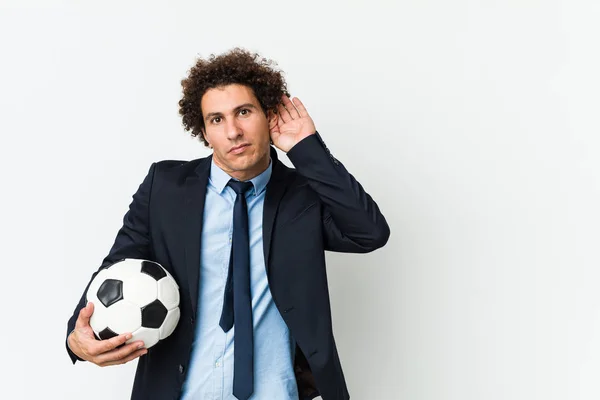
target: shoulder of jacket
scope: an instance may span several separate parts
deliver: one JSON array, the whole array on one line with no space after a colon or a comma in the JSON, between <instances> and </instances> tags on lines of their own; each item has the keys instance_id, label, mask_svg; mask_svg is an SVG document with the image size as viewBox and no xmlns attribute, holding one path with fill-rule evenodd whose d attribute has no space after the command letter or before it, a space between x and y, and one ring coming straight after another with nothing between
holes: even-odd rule
<instances>
[{"instance_id":1,"label":"shoulder of jacket","mask_svg":"<svg viewBox=\"0 0 600 400\"><path fill-rule=\"evenodd\" d=\"M168 172L186 172L194 169L202 162L208 159L208 157L204 157L206 158L202 158L191 160L164 160L158 161L154 163L155 171Z\"/></svg>"}]
</instances>

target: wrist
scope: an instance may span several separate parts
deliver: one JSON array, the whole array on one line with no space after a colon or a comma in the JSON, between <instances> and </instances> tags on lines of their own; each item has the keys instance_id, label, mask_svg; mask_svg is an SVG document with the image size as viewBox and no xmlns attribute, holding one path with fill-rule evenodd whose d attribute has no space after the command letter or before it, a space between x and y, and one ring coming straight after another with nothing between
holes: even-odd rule
<instances>
[{"instance_id":1,"label":"wrist","mask_svg":"<svg viewBox=\"0 0 600 400\"><path fill-rule=\"evenodd\" d=\"M75 330L74 328L69 334L67 337L67 345L69 349L69 350L73 351L73 347L71 342L72 340L72 336Z\"/></svg>"},{"instance_id":2,"label":"wrist","mask_svg":"<svg viewBox=\"0 0 600 400\"><path fill-rule=\"evenodd\" d=\"M66 348L73 363L77 361L86 361L86 360L80 357L78 353L76 353L76 347L77 349L76 343L72 342L74 340L73 338L73 334L75 330L74 328L68 335L66 341Z\"/></svg>"},{"instance_id":3,"label":"wrist","mask_svg":"<svg viewBox=\"0 0 600 400\"><path fill-rule=\"evenodd\" d=\"M314 132L302 137L295 141L293 145L291 146L285 151L286 153L290 151L297 145L307 138L312 136L315 135L316 131Z\"/></svg>"}]
</instances>

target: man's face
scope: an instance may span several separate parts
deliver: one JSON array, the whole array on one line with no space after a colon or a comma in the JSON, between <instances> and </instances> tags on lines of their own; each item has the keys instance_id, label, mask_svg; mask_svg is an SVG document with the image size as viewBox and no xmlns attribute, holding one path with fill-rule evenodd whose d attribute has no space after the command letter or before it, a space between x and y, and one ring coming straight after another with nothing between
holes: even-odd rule
<instances>
[{"instance_id":1,"label":"man's face","mask_svg":"<svg viewBox=\"0 0 600 400\"><path fill-rule=\"evenodd\" d=\"M236 84L231 84L226 86L210 89L206 91L201 100L201 108L205 126L204 136L213 150L213 159L216 165L233 177L243 181L248 180L258 175L268 167L270 158L270 143L269 124L273 125L276 121L276 115L269 111L270 119L266 116L252 90L247 86Z\"/></svg>"}]
</instances>

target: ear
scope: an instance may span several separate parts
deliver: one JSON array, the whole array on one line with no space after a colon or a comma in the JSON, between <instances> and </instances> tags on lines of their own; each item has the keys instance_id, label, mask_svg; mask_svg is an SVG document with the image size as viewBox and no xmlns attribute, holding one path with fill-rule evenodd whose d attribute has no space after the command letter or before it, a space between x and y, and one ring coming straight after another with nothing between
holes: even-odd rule
<instances>
[{"instance_id":1,"label":"ear","mask_svg":"<svg viewBox=\"0 0 600 400\"><path fill-rule=\"evenodd\" d=\"M204 128L200 128L200 131L202 136L208 143L208 147L212 149L213 147L208 138L206 134L206 132Z\"/></svg>"},{"instance_id":2,"label":"ear","mask_svg":"<svg viewBox=\"0 0 600 400\"><path fill-rule=\"evenodd\" d=\"M278 116L275 112L274 110L268 110L267 115L268 122L269 126L270 131L271 130L275 127L276 127L278 120Z\"/></svg>"}]
</instances>

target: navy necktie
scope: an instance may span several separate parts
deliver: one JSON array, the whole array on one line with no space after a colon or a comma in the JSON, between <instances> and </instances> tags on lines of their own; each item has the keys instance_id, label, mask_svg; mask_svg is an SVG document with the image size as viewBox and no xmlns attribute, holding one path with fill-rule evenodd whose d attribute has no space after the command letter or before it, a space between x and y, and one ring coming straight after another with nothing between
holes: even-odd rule
<instances>
[{"instance_id":1,"label":"navy necktie","mask_svg":"<svg viewBox=\"0 0 600 400\"><path fill-rule=\"evenodd\" d=\"M247 400L253 392L253 333L252 310L250 282L250 260L248 214L245 193L253 186L251 182L243 182L230 180L228 184L237 194L234 205L233 220L233 236L228 276L225 288L222 315L219 323L224 332L228 332L235 323L234 349L234 371L233 394L238 400Z\"/></svg>"}]
</instances>

